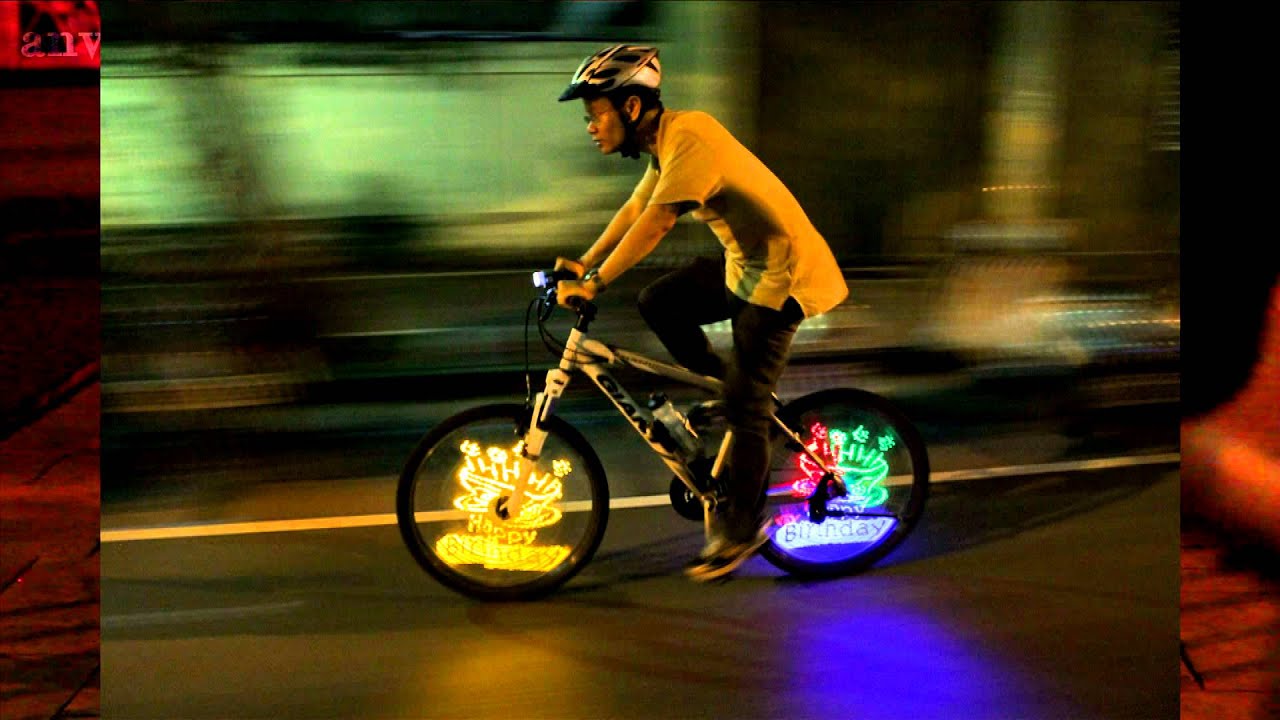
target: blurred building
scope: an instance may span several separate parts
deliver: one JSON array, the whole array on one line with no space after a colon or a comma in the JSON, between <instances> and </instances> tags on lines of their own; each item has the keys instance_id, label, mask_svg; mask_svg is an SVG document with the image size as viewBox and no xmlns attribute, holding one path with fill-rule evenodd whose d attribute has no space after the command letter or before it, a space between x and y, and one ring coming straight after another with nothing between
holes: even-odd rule
<instances>
[{"instance_id":1,"label":"blurred building","mask_svg":"<svg viewBox=\"0 0 1280 720\"><path fill-rule=\"evenodd\" d=\"M553 234L588 236L631 185L638 169L584 152L577 110L551 100L580 57L609 41L654 42L663 48L668 106L704 108L718 115L782 175L847 262L945 254L982 233L973 223L1069 222L1023 231L1031 244L1054 235L1054 248L1082 252L1176 252L1179 233L1177 102L1178 3L778 3L633 1L627 2L335 3L310 4L261 2L107 6L119 15L104 78L104 225L114 227L220 221L235 213L234 183L210 183L210 152L259 179L252 212L298 219L383 213L469 226L453 240L464 247L499 243L491 227L475 233L475 220L520 220L529 230L508 238L510 250Z\"/></svg>"},{"instance_id":2,"label":"blurred building","mask_svg":"<svg viewBox=\"0 0 1280 720\"><path fill-rule=\"evenodd\" d=\"M1026 2L578 2L108 3L102 9L112 33L102 74L102 262L107 283L213 280L233 289L253 276L292 289L307 275L368 277L411 271L524 269L579 250L593 240L634 185L642 165L591 151L576 105L554 101L581 58L612 42L653 43L662 49L666 106L705 109L718 117L786 181L850 272L903 282L891 291L852 299L846 312L806 326L830 350L844 338L936 350L988 368L1079 367L1111 361L1169 363L1177 357L1179 207L1179 3ZM705 228L685 220L643 265L655 269L716 248ZM261 301L244 302L204 286L188 294L221 313L256 314ZM417 332L388 309L379 328L342 328L343 336ZM130 311L154 324L224 327L226 318L157 317ZM112 310L125 294L107 292L103 305Z\"/></svg>"}]
</instances>

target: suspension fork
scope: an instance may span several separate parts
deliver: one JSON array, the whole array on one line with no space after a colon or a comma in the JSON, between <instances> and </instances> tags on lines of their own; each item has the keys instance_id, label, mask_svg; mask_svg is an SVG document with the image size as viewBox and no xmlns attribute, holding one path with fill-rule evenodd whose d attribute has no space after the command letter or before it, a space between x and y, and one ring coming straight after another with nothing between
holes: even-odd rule
<instances>
[{"instance_id":1,"label":"suspension fork","mask_svg":"<svg viewBox=\"0 0 1280 720\"><path fill-rule=\"evenodd\" d=\"M529 475L540 457L548 433L545 429L545 423L553 415L555 407L563 394L571 376L569 370L564 367L568 362L562 360L561 366L547 371L544 389L535 396L528 422L518 447L520 459L520 471L514 479L511 494L505 506L505 520L518 517L524 502Z\"/></svg>"}]
</instances>

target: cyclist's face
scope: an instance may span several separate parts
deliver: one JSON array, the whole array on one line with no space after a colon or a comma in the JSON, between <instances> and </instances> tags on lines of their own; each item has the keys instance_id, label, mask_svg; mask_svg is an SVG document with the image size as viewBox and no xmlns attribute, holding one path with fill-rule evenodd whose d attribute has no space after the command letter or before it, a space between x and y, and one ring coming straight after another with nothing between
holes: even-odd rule
<instances>
[{"instance_id":1,"label":"cyclist's face","mask_svg":"<svg viewBox=\"0 0 1280 720\"><path fill-rule=\"evenodd\" d=\"M607 98L583 99L588 134L602 154L608 155L617 151L625 139L625 129L621 115L611 102Z\"/></svg>"}]
</instances>

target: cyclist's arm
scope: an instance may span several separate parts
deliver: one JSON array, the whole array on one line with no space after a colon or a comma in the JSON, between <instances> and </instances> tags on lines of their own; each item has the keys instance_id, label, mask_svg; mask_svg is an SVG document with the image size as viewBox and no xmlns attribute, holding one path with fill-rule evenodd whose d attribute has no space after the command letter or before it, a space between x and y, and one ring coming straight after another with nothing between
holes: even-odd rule
<instances>
[{"instance_id":1,"label":"cyclist's arm","mask_svg":"<svg viewBox=\"0 0 1280 720\"><path fill-rule=\"evenodd\" d=\"M654 188L658 181L658 176L654 163L652 160L634 189L628 201L620 208L599 238L580 258L584 270L597 267L613 252L649 204Z\"/></svg>"},{"instance_id":2,"label":"cyclist's arm","mask_svg":"<svg viewBox=\"0 0 1280 720\"><path fill-rule=\"evenodd\" d=\"M645 209L645 203L634 196L619 209L595 243L579 258L579 262L587 269L596 267L611 254Z\"/></svg>"},{"instance_id":3,"label":"cyclist's arm","mask_svg":"<svg viewBox=\"0 0 1280 720\"><path fill-rule=\"evenodd\" d=\"M599 279L607 286L649 254L674 226L683 208L678 204L652 204L645 208L598 269Z\"/></svg>"}]
</instances>

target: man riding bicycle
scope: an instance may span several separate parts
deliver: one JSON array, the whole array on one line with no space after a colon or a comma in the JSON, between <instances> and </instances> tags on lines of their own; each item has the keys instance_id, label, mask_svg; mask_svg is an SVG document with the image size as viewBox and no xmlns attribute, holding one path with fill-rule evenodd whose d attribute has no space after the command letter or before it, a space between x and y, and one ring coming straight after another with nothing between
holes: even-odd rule
<instances>
[{"instance_id":1,"label":"man riding bicycle","mask_svg":"<svg viewBox=\"0 0 1280 720\"><path fill-rule=\"evenodd\" d=\"M558 284L559 303L567 306L579 297L589 301L654 250L684 212L707 224L723 246L723 259L700 258L644 287L637 300L641 314L677 362L694 371L724 379L724 412L733 437L727 461L727 500L717 506L711 522L712 538L686 573L697 581L713 580L733 572L768 540L758 506L769 465L769 435L773 396L797 328L804 319L827 312L844 300L849 291L832 251L784 184L713 117L702 111L666 110L660 100L661 71L656 48L617 44L585 59L558 100L582 99L588 133L602 154L650 155L648 165L636 188L592 246L578 259L557 258L556 269L568 269L581 279ZM727 362L714 352L701 326L727 319L732 321L733 347Z\"/></svg>"}]
</instances>

